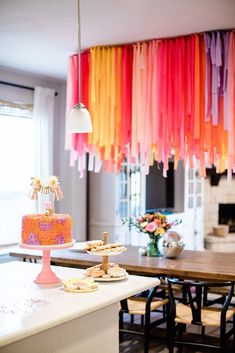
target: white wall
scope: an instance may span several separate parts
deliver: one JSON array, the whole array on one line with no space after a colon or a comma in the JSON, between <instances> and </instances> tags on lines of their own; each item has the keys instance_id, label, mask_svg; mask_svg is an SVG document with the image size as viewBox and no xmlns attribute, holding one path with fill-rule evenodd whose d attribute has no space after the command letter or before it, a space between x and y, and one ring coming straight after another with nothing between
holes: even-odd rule
<instances>
[{"instance_id":1,"label":"white wall","mask_svg":"<svg viewBox=\"0 0 235 353\"><path fill-rule=\"evenodd\" d=\"M69 166L69 152L64 149L65 114L66 96L66 81L52 80L44 77L33 75L29 75L22 72L9 70L3 67L0 67L0 80L32 87L37 86L46 87L54 89L58 92L58 96L55 96L54 121L54 134L53 169L53 174L58 176L61 182L62 189L65 197L56 205L57 212L71 214L73 221L73 237L80 240L85 240L86 234L86 176L81 180L76 169ZM33 102L33 92L23 89L0 85L0 99L31 103Z\"/></svg>"},{"instance_id":2,"label":"white wall","mask_svg":"<svg viewBox=\"0 0 235 353\"><path fill-rule=\"evenodd\" d=\"M58 212L63 213L68 213L72 216L73 222L73 235L74 239L82 241L87 239L86 229L87 215L87 193L86 189L87 181L87 175L85 171L83 179L79 177L79 173L75 165L73 168L69 166L70 152L65 150L64 146L65 136L65 117L66 95L66 83L62 81L60 89L59 113L55 120L54 133L54 174L59 176L61 181L64 195L63 199L59 201L59 205Z\"/></svg>"},{"instance_id":3,"label":"white wall","mask_svg":"<svg viewBox=\"0 0 235 353\"><path fill-rule=\"evenodd\" d=\"M105 173L102 169L100 173L96 173L90 172L89 175L89 226L89 239L102 239L102 232L108 232L110 241L114 241L116 237L116 206L117 204L116 199L116 195L118 186L117 179L117 175L110 173Z\"/></svg>"}]
</instances>

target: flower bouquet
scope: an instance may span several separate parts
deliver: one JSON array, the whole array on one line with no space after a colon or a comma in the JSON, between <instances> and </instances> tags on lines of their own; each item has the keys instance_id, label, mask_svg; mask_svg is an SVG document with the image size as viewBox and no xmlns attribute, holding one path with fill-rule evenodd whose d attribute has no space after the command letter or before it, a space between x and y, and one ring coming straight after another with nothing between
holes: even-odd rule
<instances>
[{"instance_id":1,"label":"flower bouquet","mask_svg":"<svg viewBox=\"0 0 235 353\"><path fill-rule=\"evenodd\" d=\"M149 242L147 248L147 255L150 256L161 256L161 254L158 248L158 241L165 232L172 227L172 225L176 224L176 221L171 222L168 222L167 218L165 215L158 212L155 212L151 214L145 214L136 218L136 219L133 223L135 227L139 229L140 232L147 233L149 236Z\"/></svg>"}]
</instances>

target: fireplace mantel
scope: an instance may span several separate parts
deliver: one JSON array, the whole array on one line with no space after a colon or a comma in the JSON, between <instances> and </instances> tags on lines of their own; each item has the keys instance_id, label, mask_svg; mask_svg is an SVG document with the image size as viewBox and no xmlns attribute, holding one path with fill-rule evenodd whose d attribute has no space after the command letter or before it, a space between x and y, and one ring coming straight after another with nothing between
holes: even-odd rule
<instances>
[{"instance_id":1,"label":"fireplace mantel","mask_svg":"<svg viewBox=\"0 0 235 353\"><path fill-rule=\"evenodd\" d=\"M213 251L226 252L235 252L235 233L228 233L230 234L224 237L221 237L210 235L205 236L204 241L205 249Z\"/></svg>"},{"instance_id":2,"label":"fireplace mantel","mask_svg":"<svg viewBox=\"0 0 235 353\"><path fill-rule=\"evenodd\" d=\"M207 177L204 180L204 195L205 195L203 203L204 215L204 232L205 236L212 233L213 227L217 227L219 224L219 204L235 204L235 178L233 178L231 182L228 182L226 178L221 178L219 186L215 187L210 185L210 181Z\"/></svg>"}]
</instances>

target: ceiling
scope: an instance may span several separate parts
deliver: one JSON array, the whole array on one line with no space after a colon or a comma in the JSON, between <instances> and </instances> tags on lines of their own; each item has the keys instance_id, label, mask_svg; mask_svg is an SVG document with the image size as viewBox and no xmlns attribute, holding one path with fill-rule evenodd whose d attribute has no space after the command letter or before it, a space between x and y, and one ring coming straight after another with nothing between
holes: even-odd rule
<instances>
[{"instance_id":1,"label":"ceiling","mask_svg":"<svg viewBox=\"0 0 235 353\"><path fill-rule=\"evenodd\" d=\"M81 0L81 26L82 48L87 48L99 45L107 45L134 42L140 40L169 37L215 29L235 28L235 0ZM76 51L77 47L77 0L0 0L0 66L53 78L66 79L68 57Z\"/></svg>"}]
</instances>

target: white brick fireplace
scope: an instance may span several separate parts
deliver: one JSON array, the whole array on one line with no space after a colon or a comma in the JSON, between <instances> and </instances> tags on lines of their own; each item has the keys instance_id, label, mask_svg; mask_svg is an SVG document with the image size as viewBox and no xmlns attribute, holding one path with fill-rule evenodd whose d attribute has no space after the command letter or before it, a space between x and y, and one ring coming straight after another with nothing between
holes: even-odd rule
<instances>
[{"instance_id":1,"label":"white brick fireplace","mask_svg":"<svg viewBox=\"0 0 235 353\"><path fill-rule=\"evenodd\" d=\"M231 182L227 182L226 175L220 178L218 186L211 186L210 179L209 177L204 179L204 234L206 235L212 232L212 227L216 227L218 225L219 207L219 203L235 203L235 177Z\"/></svg>"}]
</instances>

